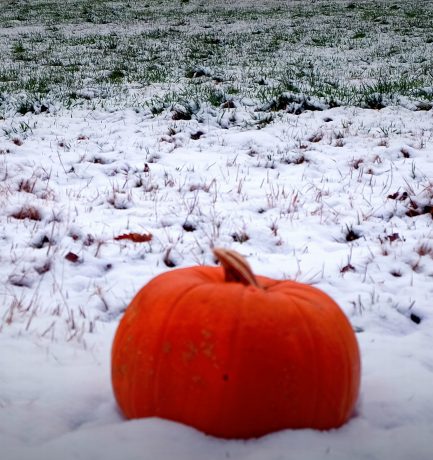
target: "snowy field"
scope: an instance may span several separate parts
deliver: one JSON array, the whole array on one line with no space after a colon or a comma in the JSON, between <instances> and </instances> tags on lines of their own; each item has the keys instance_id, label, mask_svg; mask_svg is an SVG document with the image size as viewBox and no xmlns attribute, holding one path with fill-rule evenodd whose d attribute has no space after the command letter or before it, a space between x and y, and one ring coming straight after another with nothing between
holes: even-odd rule
<instances>
[{"instance_id":1,"label":"snowy field","mask_svg":"<svg viewBox=\"0 0 433 460\"><path fill-rule=\"evenodd\" d=\"M177 3L171 15L158 15L157 2L147 2L153 22L134 12L134 29L125 27L130 17L106 23L102 12L120 12L127 3L131 11L145 11L139 2L97 2L93 11L85 0L68 2L83 14L100 13L92 22L75 21L69 8L63 14L64 25L53 30L53 2L17 2L0 12L0 47L7 50L0 72L0 459L5 460L119 460L220 460L433 459L433 117L432 36L424 15L413 25L425 2L384 2L389 14L377 14L383 25L366 13L373 2L275 2L237 1L240 12L218 36L218 24L227 18L228 2L216 1L215 11L195 1ZM313 284L332 296L346 313L356 332L362 355L361 397L351 421L334 431L288 430L251 440L230 441L213 438L185 426L158 419L125 421L116 408L110 381L110 353L113 336L124 309L140 287L157 274L180 267L215 263L211 251L214 246L234 248L246 257L257 274ZM70 56L70 42L63 48L47 47L57 34L99 37L115 29L119 47L131 45L125 37L152 30L158 68L158 34L179 26L181 43L193 43L187 21L203 26L196 41L217 36L226 45L231 34L257 38L257 29L263 28L261 43L275 43L268 56L278 73L283 71L282 48L294 45L280 34L286 20L294 31L309 8L318 15L296 43L310 47L318 66L315 80L292 72L289 86L256 62L244 74L235 43L227 61L213 61L214 55L175 60L176 49L166 49L171 71L158 81L140 80L137 73L110 74L109 62L92 57L83 44L80 52L88 64L61 80L55 70L37 66L38 59ZM334 60L333 48L312 42L313 30L331 30L333 16L358 13L352 29L337 29L341 52ZM351 37L356 32L366 44L346 49L345 34ZM26 85L25 71L45 82L44 88ZM412 33L404 41L392 27L404 28L403 15ZM280 42L269 36L273 20ZM386 58L379 53L392 47L397 50ZM62 98L73 83L74 98ZM302 68L302 50L298 48L297 65ZM205 28L213 11L216 24ZM333 60L338 63L333 69L325 66ZM380 25L384 35L372 33ZM370 48L371 62L363 59ZM242 52L253 53L246 43ZM40 47L31 41L38 36Z\"/></svg>"}]
</instances>

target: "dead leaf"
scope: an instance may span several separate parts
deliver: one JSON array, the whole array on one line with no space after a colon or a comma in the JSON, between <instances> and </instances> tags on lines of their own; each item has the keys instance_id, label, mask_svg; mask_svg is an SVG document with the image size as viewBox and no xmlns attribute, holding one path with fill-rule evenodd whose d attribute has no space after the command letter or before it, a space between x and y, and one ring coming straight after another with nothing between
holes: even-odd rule
<instances>
[{"instance_id":1,"label":"dead leaf","mask_svg":"<svg viewBox=\"0 0 433 460\"><path fill-rule=\"evenodd\" d=\"M79 260L79 256L76 254L72 252L70 252L65 255L65 259L73 263L77 263Z\"/></svg>"},{"instance_id":2,"label":"dead leaf","mask_svg":"<svg viewBox=\"0 0 433 460\"><path fill-rule=\"evenodd\" d=\"M153 236L152 234L127 233L129 234L124 234L114 237L114 240L129 240L138 243L148 242L152 240Z\"/></svg>"}]
</instances>

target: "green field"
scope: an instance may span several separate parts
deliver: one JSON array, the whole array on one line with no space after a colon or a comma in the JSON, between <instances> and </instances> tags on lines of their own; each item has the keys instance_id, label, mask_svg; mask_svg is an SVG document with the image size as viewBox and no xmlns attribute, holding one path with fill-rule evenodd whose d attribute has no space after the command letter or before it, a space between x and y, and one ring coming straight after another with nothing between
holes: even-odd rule
<instances>
[{"instance_id":1,"label":"green field","mask_svg":"<svg viewBox=\"0 0 433 460\"><path fill-rule=\"evenodd\" d=\"M156 114L178 102L190 104L207 103L215 107L248 106L260 111L276 111L287 107L287 93L291 102L311 98L314 104L331 106L348 105L377 108L392 104L427 110L431 108L433 99L433 1L370 1L314 0L277 1L239 0L232 2L221 0L138 0L120 1L94 0L16 0L2 2L0 13L0 51L3 59L0 68L0 115L46 110L52 105L94 107L112 109L126 107L149 108Z\"/></svg>"}]
</instances>

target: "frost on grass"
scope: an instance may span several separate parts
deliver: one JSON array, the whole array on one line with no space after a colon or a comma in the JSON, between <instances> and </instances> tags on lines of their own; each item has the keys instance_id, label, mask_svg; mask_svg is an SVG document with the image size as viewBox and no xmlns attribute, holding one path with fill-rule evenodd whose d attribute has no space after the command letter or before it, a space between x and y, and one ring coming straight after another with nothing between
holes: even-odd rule
<instances>
[{"instance_id":1,"label":"frost on grass","mask_svg":"<svg viewBox=\"0 0 433 460\"><path fill-rule=\"evenodd\" d=\"M60 5L53 1L36 1L32 9L24 2L7 2L0 13L0 48L3 63L0 73L0 113L39 114L54 113L60 106L114 109L120 107L132 107L156 115L164 111L171 112L174 119L187 120L198 115L202 102L211 107L235 111L240 107L252 107L267 114L282 110L297 114L307 110L321 110L341 105L355 105L376 109L397 104L416 110L431 110L433 102L433 89L431 75L433 50L432 27L432 3L421 0L403 1L294 1L269 0L265 2L239 0L231 4L221 0L202 2L198 0L180 1L121 2L114 5L112 1L102 0L95 6L88 0L68 0ZM19 129L10 133L18 146L25 142ZM236 114L221 120L227 127L236 120Z\"/></svg>"},{"instance_id":2,"label":"frost on grass","mask_svg":"<svg viewBox=\"0 0 433 460\"><path fill-rule=\"evenodd\" d=\"M222 129L211 114L202 132L196 120L176 120L162 116L156 120L129 110L110 113L96 112L85 121L80 111L50 116L27 114L20 123L33 126L19 155L9 153L2 156L3 261L4 296L12 303L19 299L28 305L22 311L26 330L41 334L47 324L37 327L42 296L44 315L55 317L61 337L82 337L98 321L110 320L121 313L137 289L155 274L167 268L213 262L209 252L214 245L236 246L250 256L252 263L262 264L268 275L316 283L340 299L347 313L357 315L356 323L363 324L362 312L369 310L378 317L388 311L398 311L409 317L414 308L420 317L428 316L428 301L413 294L413 286L433 275L428 241L433 209L433 187L429 174L432 136L429 113L392 108L380 112L335 108L323 112L313 111L298 115L288 114L261 128ZM339 290L342 281L362 286L359 295ZM12 141L5 135L2 147L7 150ZM336 146L334 139L344 139L344 143ZM378 142L386 132L387 143ZM6 130L12 121L3 120ZM207 134L190 138L199 131ZM68 149L59 147L58 138ZM393 285L399 282L398 294Z\"/></svg>"}]
</instances>

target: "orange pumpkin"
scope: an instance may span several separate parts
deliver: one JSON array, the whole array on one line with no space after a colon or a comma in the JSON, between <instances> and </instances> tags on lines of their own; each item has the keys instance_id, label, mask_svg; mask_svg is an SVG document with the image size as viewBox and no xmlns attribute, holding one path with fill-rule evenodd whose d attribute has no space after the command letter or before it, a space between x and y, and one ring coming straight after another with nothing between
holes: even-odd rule
<instances>
[{"instance_id":1,"label":"orange pumpkin","mask_svg":"<svg viewBox=\"0 0 433 460\"><path fill-rule=\"evenodd\" d=\"M187 424L214 436L229 438L248 438L287 428L303 428L328 429L341 426L350 417L357 399L360 381L360 356L356 338L348 320L336 303L326 294L314 287L291 281L279 281L253 274L247 262L234 251L214 249L223 267L201 266L174 270L157 276L141 289L127 309L115 335L112 352L112 380L115 397L126 418L159 417Z\"/></svg>"}]
</instances>

